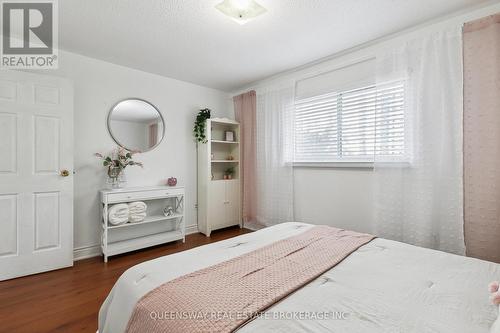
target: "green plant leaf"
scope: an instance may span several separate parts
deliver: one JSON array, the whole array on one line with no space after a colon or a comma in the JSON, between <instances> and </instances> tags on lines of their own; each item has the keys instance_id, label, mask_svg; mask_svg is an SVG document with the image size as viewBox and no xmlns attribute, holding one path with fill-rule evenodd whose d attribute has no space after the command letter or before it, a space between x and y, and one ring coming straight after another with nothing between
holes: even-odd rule
<instances>
[{"instance_id":1,"label":"green plant leaf","mask_svg":"<svg viewBox=\"0 0 500 333\"><path fill-rule=\"evenodd\" d=\"M211 113L210 109L206 108L201 110L197 114L196 118L193 131L195 139L199 142L206 143L207 141L205 133L205 130L206 120L210 118L211 114Z\"/></svg>"}]
</instances>

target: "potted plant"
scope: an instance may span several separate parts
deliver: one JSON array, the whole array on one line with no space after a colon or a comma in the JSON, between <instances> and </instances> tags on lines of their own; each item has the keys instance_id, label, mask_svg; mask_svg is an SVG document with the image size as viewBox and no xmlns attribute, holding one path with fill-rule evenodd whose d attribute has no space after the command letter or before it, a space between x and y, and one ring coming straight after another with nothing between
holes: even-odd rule
<instances>
[{"instance_id":1,"label":"potted plant","mask_svg":"<svg viewBox=\"0 0 500 333\"><path fill-rule=\"evenodd\" d=\"M123 172L127 166L138 166L143 167L142 163L133 160L133 155L137 153L133 151L129 151L123 148L119 147L113 151L110 155L106 156L100 153L95 153L95 156L102 160L102 165L107 168L108 184L113 188L120 188L122 183L124 183Z\"/></svg>"},{"instance_id":2,"label":"potted plant","mask_svg":"<svg viewBox=\"0 0 500 333\"><path fill-rule=\"evenodd\" d=\"M206 120L211 118L211 110L207 108L206 108L199 111L195 121L194 128L194 135L197 142L205 143L207 142L206 133Z\"/></svg>"},{"instance_id":3,"label":"potted plant","mask_svg":"<svg viewBox=\"0 0 500 333\"><path fill-rule=\"evenodd\" d=\"M229 167L231 168L226 169L224 173L224 179L232 179L233 175L234 175L235 171L234 167Z\"/></svg>"}]
</instances>

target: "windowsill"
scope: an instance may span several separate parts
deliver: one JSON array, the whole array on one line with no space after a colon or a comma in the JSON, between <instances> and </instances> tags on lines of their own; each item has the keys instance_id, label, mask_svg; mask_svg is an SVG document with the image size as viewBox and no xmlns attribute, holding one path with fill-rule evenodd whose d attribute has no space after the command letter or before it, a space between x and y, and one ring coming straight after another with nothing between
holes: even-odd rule
<instances>
[{"instance_id":1,"label":"windowsill","mask_svg":"<svg viewBox=\"0 0 500 333\"><path fill-rule=\"evenodd\" d=\"M295 168L330 168L334 169L339 168L364 169L373 169L374 163L369 161L365 162L293 162L292 165Z\"/></svg>"},{"instance_id":2,"label":"windowsill","mask_svg":"<svg viewBox=\"0 0 500 333\"><path fill-rule=\"evenodd\" d=\"M292 162L291 165L295 168L319 168L342 169L362 169L373 170L376 164L381 168L411 168L412 166L411 162L400 162L402 161L394 162L378 162L376 163L372 161L357 161L359 162L351 161L341 161L337 162Z\"/></svg>"}]
</instances>

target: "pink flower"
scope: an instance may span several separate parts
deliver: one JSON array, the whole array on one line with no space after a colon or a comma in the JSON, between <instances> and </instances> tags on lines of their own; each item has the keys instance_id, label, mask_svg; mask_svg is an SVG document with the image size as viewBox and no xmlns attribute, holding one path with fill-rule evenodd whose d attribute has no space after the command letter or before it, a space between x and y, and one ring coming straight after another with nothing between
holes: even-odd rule
<instances>
[{"instance_id":1,"label":"pink flower","mask_svg":"<svg viewBox=\"0 0 500 333\"><path fill-rule=\"evenodd\" d=\"M490 299L494 305L500 305L500 292L497 292L493 293L490 297Z\"/></svg>"}]
</instances>

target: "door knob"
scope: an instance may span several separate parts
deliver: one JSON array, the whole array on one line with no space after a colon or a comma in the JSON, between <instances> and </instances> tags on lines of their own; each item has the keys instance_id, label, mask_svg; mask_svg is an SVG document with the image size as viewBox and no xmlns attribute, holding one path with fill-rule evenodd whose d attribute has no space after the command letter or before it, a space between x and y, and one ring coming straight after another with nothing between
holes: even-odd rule
<instances>
[{"instance_id":1,"label":"door knob","mask_svg":"<svg viewBox=\"0 0 500 333\"><path fill-rule=\"evenodd\" d=\"M67 170L65 169L60 171L60 176L64 177L68 177L70 174L71 173Z\"/></svg>"}]
</instances>

